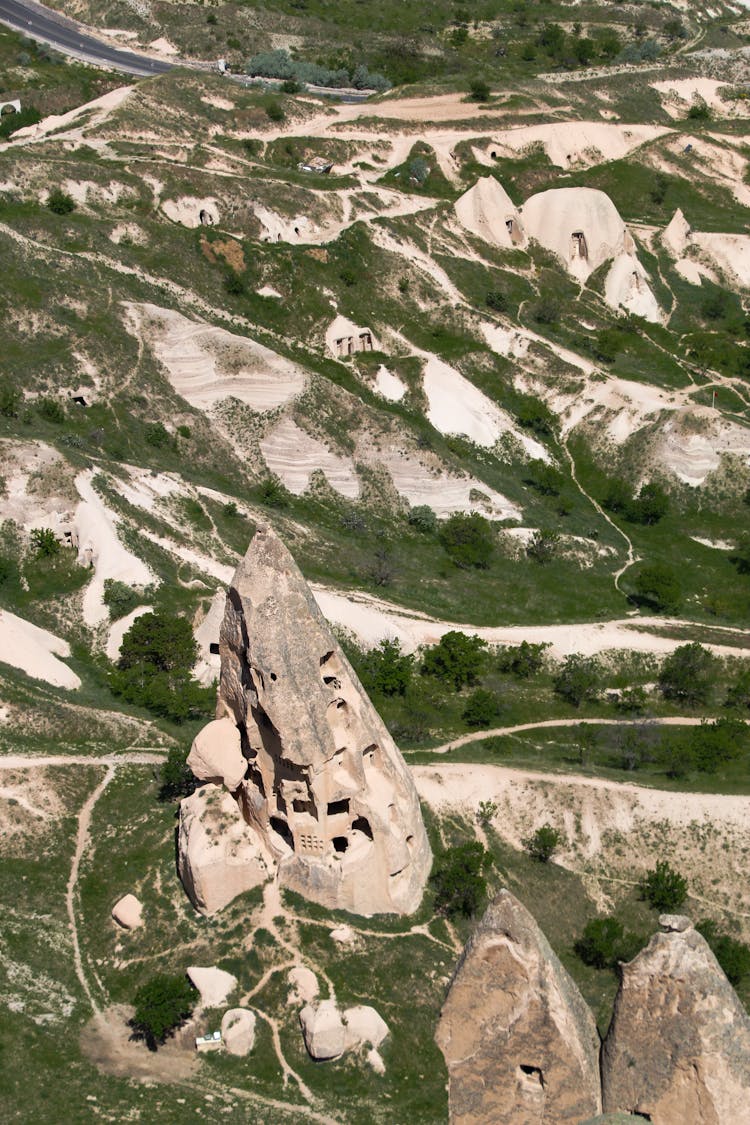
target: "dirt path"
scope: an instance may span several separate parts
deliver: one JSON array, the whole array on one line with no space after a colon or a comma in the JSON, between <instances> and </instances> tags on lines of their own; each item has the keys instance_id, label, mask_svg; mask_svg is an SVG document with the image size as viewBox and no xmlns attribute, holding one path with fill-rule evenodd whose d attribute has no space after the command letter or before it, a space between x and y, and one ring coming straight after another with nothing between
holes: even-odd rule
<instances>
[{"instance_id":1,"label":"dirt path","mask_svg":"<svg viewBox=\"0 0 750 1125\"><path fill-rule=\"evenodd\" d=\"M684 717L675 716L642 719L574 718L551 719L480 731L472 732L430 749L429 753L444 754L468 744L493 737L508 736L531 730L575 727L582 725L632 727L640 727L646 723L650 726L700 726L704 718L693 716ZM750 720L744 721L750 725Z\"/></svg>"},{"instance_id":2,"label":"dirt path","mask_svg":"<svg viewBox=\"0 0 750 1125\"><path fill-rule=\"evenodd\" d=\"M115 775L115 766L109 763L103 778L89 796L82 807L79 816L76 845L66 892L66 906L70 926L75 970L81 985L90 1003L94 1016L101 1017L101 1010L94 998L83 965L75 910L77 885L81 861L88 844L90 823L93 810L98 800Z\"/></svg>"}]
</instances>

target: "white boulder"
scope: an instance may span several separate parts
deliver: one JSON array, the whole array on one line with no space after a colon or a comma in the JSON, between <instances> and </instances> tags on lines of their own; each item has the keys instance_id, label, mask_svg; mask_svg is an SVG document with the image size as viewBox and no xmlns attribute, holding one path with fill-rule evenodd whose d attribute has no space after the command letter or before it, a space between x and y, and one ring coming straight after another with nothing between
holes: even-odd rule
<instances>
[{"instance_id":1,"label":"white boulder","mask_svg":"<svg viewBox=\"0 0 750 1125\"><path fill-rule=\"evenodd\" d=\"M341 924L330 931L329 937L335 942L341 944L353 944L356 940L356 933L353 928L346 924Z\"/></svg>"},{"instance_id":2,"label":"white boulder","mask_svg":"<svg viewBox=\"0 0 750 1125\"><path fill-rule=\"evenodd\" d=\"M300 1011L300 1021L306 1048L313 1059L320 1060L336 1058L343 1054L348 1045L346 1029L335 1000L321 1000L316 1004L308 1004Z\"/></svg>"},{"instance_id":3,"label":"white boulder","mask_svg":"<svg viewBox=\"0 0 750 1125\"><path fill-rule=\"evenodd\" d=\"M194 740L187 761L187 765L198 780L224 784L230 792L235 791L243 780L247 769L247 762L242 754L239 729L229 717L224 717L208 723L198 734Z\"/></svg>"},{"instance_id":4,"label":"white boulder","mask_svg":"<svg viewBox=\"0 0 750 1125\"><path fill-rule=\"evenodd\" d=\"M344 1010L343 1017L346 1028L347 1049L354 1048L367 1043L376 1049L389 1034L388 1026L376 1010L370 1006L356 1006Z\"/></svg>"},{"instance_id":5,"label":"white boulder","mask_svg":"<svg viewBox=\"0 0 750 1125\"><path fill-rule=\"evenodd\" d=\"M113 908L111 913L114 921L124 929L129 930L142 926L142 905L135 895L129 893L120 899Z\"/></svg>"},{"instance_id":6,"label":"white boulder","mask_svg":"<svg viewBox=\"0 0 750 1125\"><path fill-rule=\"evenodd\" d=\"M314 972L305 966L297 966L288 973L288 982L292 990L289 997L290 1003L298 1003L309 1004L316 1000L320 991L317 978Z\"/></svg>"},{"instance_id":7,"label":"white boulder","mask_svg":"<svg viewBox=\"0 0 750 1125\"><path fill-rule=\"evenodd\" d=\"M226 1003L229 996L238 985L237 979L231 974L216 967L206 967L190 966L187 970L187 975L200 994L201 1007L208 1008L215 1008L220 1007Z\"/></svg>"},{"instance_id":8,"label":"white boulder","mask_svg":"<svg viewBox=\"0 0 750 1125\"><path fill-rule=\"evenodd\" d=\"M237 1008L228 1010L222 1018L221 1027L222 1038L225 1048L229 1054L239 1057L245 1057L252 1051L255 1039L256 1017L254 1013L247 1009Z\"/></svg>"}]
</instances>

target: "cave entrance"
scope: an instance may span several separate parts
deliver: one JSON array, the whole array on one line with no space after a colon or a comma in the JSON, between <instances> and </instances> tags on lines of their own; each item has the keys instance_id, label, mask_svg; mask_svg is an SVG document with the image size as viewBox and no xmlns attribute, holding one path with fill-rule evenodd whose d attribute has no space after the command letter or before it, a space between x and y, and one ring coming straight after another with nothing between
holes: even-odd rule
<instances>
[{"instance_id":1,"label":"cave entrance","mask_svg":"<svg viewBox=\"0 0 750 1125\"><path fill-rule=\"evenodd\" d=\"M294 838L288 823L282 818L275 816L270 816L270 825L273 831L277 833L288 847L293 851L295 850Z\"/></svg>"},{"instance_id":2,"label":"cave entrance","mask_svg":"<svg viewBox=\"0 0 750 1125\"><path fill-rule=\"evenodd\" d=\"M519 1068L522 1077L527 1083L544 1088L544 1084L543 1073L541 1068L533 1065L525 1064L520 1064Z\"/></svg>"}]
</instances>

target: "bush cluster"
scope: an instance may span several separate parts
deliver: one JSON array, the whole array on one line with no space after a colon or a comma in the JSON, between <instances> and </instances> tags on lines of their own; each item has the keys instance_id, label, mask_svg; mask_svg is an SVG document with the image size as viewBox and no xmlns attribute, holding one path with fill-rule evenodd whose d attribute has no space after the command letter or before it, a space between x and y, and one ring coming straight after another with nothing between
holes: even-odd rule
<instances>
[{"instance_id":1,"label":"bush cluster","mask_svg":"<svg viewBox=\"0 0 750 1125\"><path fill-rule=\"evenodd\" d=\"M252 76L273 78L296 82L301 85L309 85L335 88L350 87L383 91L389 89L391 84L384 75L370 72L366 66L360 64L352 69L343 68L331 69L312 62L293 59L287 50L281 49L256 53L247 61L246 72Z\"/></svg>"}]
</instances>

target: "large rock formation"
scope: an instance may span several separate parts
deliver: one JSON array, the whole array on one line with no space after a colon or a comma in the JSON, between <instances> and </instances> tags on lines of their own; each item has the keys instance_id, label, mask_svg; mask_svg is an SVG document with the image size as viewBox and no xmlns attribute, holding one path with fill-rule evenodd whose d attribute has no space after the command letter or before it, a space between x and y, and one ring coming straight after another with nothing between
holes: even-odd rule
<instances>
[{"instance_id":1,"label":"large rock formation","mask_svg":"<svg viewBox=\"0 0 750 1125\"><path fill-rule=\"evenodd\" d=\"M207 736L199 736L189 759L203 778L223 779L234 791L226 795L258 853L248 856L247 886L258 882L275 869L282 884L326 906L366 914L382 912L409 913L419 905L432 860L415 789L405 763L332 634L291 555L269 527L259 527L230 587L220 637L221 671L217 717ZM231 856L209 856L222 831L215 824L206 832L198 792L182 804L180 828L180 874L196 906L207 913L229 901L227 877ZM237 786L237 738L246 771ZM213 894L213 861L226 889ZM229 819L226 830L237 831L237 820Z\"/></svg>"},{"instance_id":2,"label":"large rock formation","mask_svg":"<svg viewBox=\"0 0 750 1125\"><path fill-rule=\"evenodd\" d=\"M612 1021L602 1050L602 1076L604 1108L640 1114L658 1125L735 1125L750 1121L750 1020L702 935L693 929L688 919L665 916L660 920L667 931L655 935L646 948L633 961L621 967L621 981Z\"/></svg>"},{"instance_id":3,"label":"large rock formation","mask_svg":"<svg viewBox=\"0 0 750 1125\"><path fill-rule=\"evenodd\" d=\"M598 1057L599 1041L594 1019L572 980L560 963L530 913L507 891L502 891L488 909L468 943L459 962L442 1011L436 1038L448 1066L451 1125L560 1125L594 1116L601 1111Z\"/></svg>"}]
</instances>

